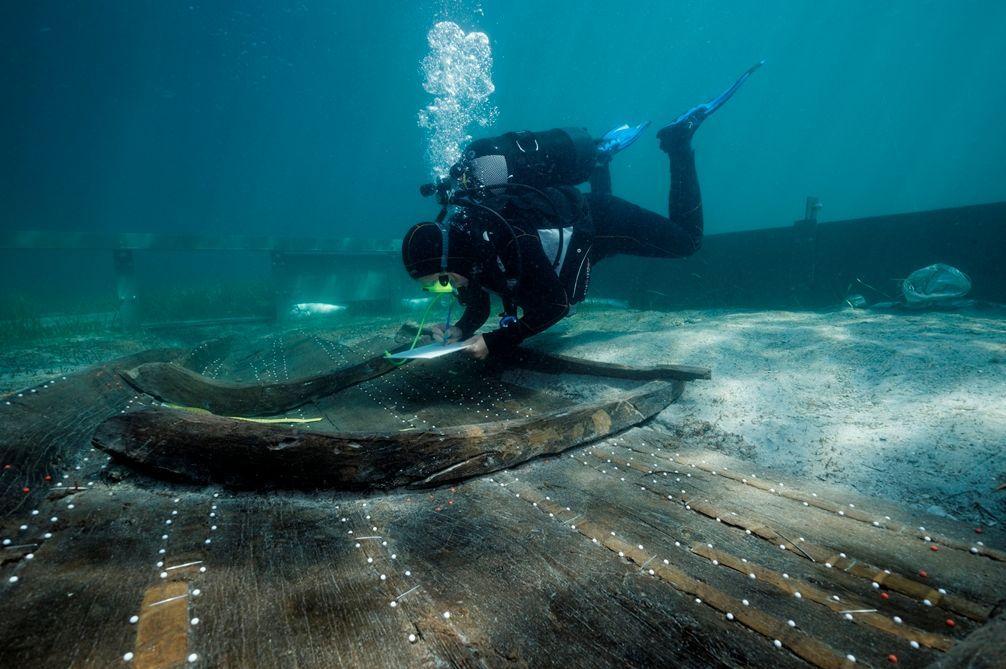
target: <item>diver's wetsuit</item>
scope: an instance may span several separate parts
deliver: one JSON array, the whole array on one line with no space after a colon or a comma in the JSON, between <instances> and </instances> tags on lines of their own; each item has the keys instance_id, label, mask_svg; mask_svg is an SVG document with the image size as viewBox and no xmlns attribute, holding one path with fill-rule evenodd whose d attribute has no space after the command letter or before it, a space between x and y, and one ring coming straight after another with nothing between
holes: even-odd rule
<instances>
[{"instance_id":1,"label":"diver's wetsuit","mask_svg":"<svg viewBox=\"0 0 1006 669\"><path fill-rule=\"evenodd\" d=\"M484 340L492 355L513 349L525 339L552 326L568 314L571 306L585 297L591 266L608 257L621 254L638 256L671 258L688 256L699 250L703 233L702 202L690 135L661 144L670 157L671 171L668 217L649 211L623 199L604 193L583 194L573 187L544 188L565 219L574 223L574 228L559 273L552 268L553 258L547 257L538 233L539 228L548 227L540 221L551 212L533 204L534 198L527 200L528 207L504 207L503 211L514 228L521 253L522 273L510 300L524 312L513 324L484 334ZM472 287L459 290L459 299L467 308L456 325L467 339L490 317L490 297L487 290L507 296L506 283L502 271L490 267ZM507 267L515 266L514 239L494 240L498 258Z\"/></svg>"}]
</instances>

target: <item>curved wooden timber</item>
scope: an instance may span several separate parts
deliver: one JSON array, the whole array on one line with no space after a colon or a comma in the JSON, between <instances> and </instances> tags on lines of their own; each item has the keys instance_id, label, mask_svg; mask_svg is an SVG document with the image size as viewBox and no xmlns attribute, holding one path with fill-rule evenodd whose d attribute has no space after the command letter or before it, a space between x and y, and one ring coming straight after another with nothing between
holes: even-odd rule
<instances>
[{"instance_id":1,"label":"curved wooden timber","mask_svg":"<svg viewBox=\"0 0 1006 669\"><path fill-rule=\"evenodd\" d=\"M137 390L164 402L205 409L216 414L247 416L264 416L280 414L392 371L399 365L383 356L377 356L357 364L331 372L284 382L270 383L239 383L212 379L176 363L153 363L141 365L122 373L123 379Z\"/></svg>"},{"instance_id":2,"label":"curved wooden timber","mask_svg":"<svg viewBox=\"0 0 1006 669\"><path fill-rule=\"evenodd\" d=\"M115 416L98 427L93 442L95 446L155 476L204 484L215 483L244 488L354 488L438 485L506 468L542 455L554 454L623 430L648 419L676 400L684 389L683 380L653 381L612 400L583 403L532 418L468 425L440 430L381 433L324 433L254 423L165 408L146 409Z\"/></svg>"},{"instance_id":3,"label":"curved wooden timber","mask_svg":"<svg viewBox=\"0 0 1006 669\"><path fill-rule=\"evenodd\" d=\"M123 373L123 379L137 390L164 402L205 409L215 414L238 416L269 416L283 413L390 372L402 365L383 356L376 356L360 363L331 372L277 383L240 383L211 379L179 364L159 362L141 365ZM526 350L521 350L496 364L549 373L565 373L645 381L710 379L709 368L673 365L665 365L648 368L634 368L612 363L598 362Z\"/></svg>"},{"instance_id":4,"label":"curved wooden timber","mask_svg":"<svg viewBox=\"0 0 1006 669\"><path fill-rule=\"evenodd\" d=\"M528 349L517 349L516 353L502 361L503 365L519 367L547 373L557 373L576 374L645 381L674 379L683 381L694 380L708 380L712 378L711 369L704 367L671 364L646 367L632 367L615 363L598 362L559 354L545 353Z\"/></svg>"}]
</instances>

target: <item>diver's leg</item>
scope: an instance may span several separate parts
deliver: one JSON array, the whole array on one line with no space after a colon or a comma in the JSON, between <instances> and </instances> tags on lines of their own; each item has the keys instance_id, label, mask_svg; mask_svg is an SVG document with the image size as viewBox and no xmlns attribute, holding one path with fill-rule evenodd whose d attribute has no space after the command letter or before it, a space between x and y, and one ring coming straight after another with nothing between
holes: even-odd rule
<instances>
[{"instance_id":1,"label":"diver's leg","mask_svg":"<svg viewBox=\"0 0 1006 669\"><path fill-rule=\"evenodd\" d=\"M686 156L672 158L669 218L609 194L593 193L587 195L595 230L591 255L593 265L605 257L622 254L635 256L672 258L690 256L700 247L703 230L703 224L700 193L691 148Z\"/></svg>"},{"instance_id":2,"label":"diver's leg","mask_svg":"<svg viewBox=\"0 0 1006 669\"><path fill-rule=\"evenodd\" d=\"M671 224L681 230L675 235L682 238L688 242L679 247L683 251L682 255L691 255L699 249L704 232L704 221L701 194L694 154L689 137L677 137L670 135L666 143L661 139L661 148L668 154L670 161L670 184L668 200L668 214Z\"/></svg>"},{"instance_id":3,"label":"diver's leg","mask_svg":"<svg viewBox=\"0 0 1006 669\"><path fill-rule=\"evenodd\" d=\"M618 254L657 257L683 257L695 253L701 245L704 227L701 196L691 139L701 123L722 106L763 63L762 61L749 68L731 86L718 96L687 111L657 133L661 149L669 155L671 176L667 219L623 200L601 193L587 195L596 230L591 255L595 263L602 258ZM616 140L618 133L628 130L627 126L608 133ZM634 131L636 137L641 126Z\"/></svg>"}]
</instances>

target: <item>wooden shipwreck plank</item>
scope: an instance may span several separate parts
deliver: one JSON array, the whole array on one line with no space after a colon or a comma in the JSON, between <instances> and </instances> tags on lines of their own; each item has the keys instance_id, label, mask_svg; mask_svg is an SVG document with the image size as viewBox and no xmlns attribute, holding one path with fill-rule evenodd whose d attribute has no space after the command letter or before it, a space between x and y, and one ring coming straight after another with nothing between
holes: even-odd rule
<instances>
[{"instance_id":1,"label":"wooden shipwreck plank","mask_svg":"<svg viewBox=\"0 0 1006 669\"><path fill-rule=\"evenodd\" d=\"M909 641L915 638L929 639L924 631L915 631L916 638L889 634L886 629L855 623L859 613L850 614L851 620L845 620L842 612L861 611L840 584L832 585L825 574L804 574L798 559L704 517L687 513L679 503L647 493L627 472L609 469L607 473L576 459L566 458L567 462L552 462L511 472L519 478L510 486L547 514L568 506L576 520L563 520L584 535L660 577L674 587L693 596L759 634L767 649L778 639L787 648L815 666L838 666L845 663L849 654L868 664L877 663L892 651L913 650L911 657L906 653L905 664L918 667L935 657L927 649L912 650ZM757 565L796 580L808 576L851 605L848 609L836 609L782 592L768 580L750 577ZM743 573L691 551L696 541L735 556L738 563L753 566Z\"/></svg>"},{"instance_id":2,"label":"wooden shipwreck plank","mask_svg":"<svg viewBox=\"0 0 1006 669\"><path fill-rule=\"evenodd\" d=\"M554 353L548 353L530 348L520 347L503 358L490 359L489 366L493 368L505 368L514 366L554 374L577 374L643 381L660 380L707 380L712 378L710 369L705 367L676 364L657 365L643 368L626 366L621 364L595 361ZM406 323L399 330L399 337L412 338L419 328L413 323ZM429 326L423 329L423 335L429 336L433 332Z\"/></svg>"},{"instance_id":3,"label":"wooden shipwreck plank","mask_svg":"<svg viewBox=\"0 0 1006 669\"><path fill-rule=\"evenodd\" d=\"M401 367L402 363L378 355L338 370L305 377L268 383L227 381L210 378L177 363L154 363L142 365L124 372L123 378L137 390L165 402L204 409L219 415L244 416L268 416L282 413L385 374ZM650 368L634 368L616 364L596 362L569 357L522 350L506 363L548 373L566 373L643 381L709 379L709 369L687 366L663 365ZM404 350L404 345L392 350Z\"/></svg>"},{"instance_id":4,"label":"wooden shipwreck plank","mask_svg":"<svg viewBox=\"0 0 1006 669\"><path fill-rule=\"evenodd\" d=\"M646 368L630 367L622 364L592 361L559 354L544 353L530 349L520 349L512 355L508 357L503 364L513 365L550 373L585 374L635 380L661 380L672 379L685 381L692 380L707 380L712 378L711 369L704 367L685 365L658 365Z\"/></svg>"},{"instance_id":5,"label":"wooden shipwreck plank","mask_svg":"<svg viewBox=\"0 0 1006 669\"><path fill-rule=\"evenodd\" d=\"M657 456L658 461L690 473L688 482L697 487L687 491L690 498L700 498L713 509L720 509L719 515L735 510L739 502L746 508L758 510L756 516L773 518L772 528L790 539L812 533L827 537L821 544L824 548L808 545L803 550L807 557L911 597L917 601L944 607L975 620L985 620L995 600L987 600L1006 580L1006 565L979 551L971 552L940 545L933 539L902 531L903 524L891 522L882 505L871 500L839 503L817 493L802 491L800 485L786 484L777 474L771 478L759 477L742 464L728 462L719 454L660 450L659 439L651 439L647 449L634 448L637 453ZM916 524L918 535L926 532L924 523L935 522L931 517ZM869 523L849 516L853 512L875 520Z\"/></svg>"},{"instance_id":6,"label":"wooden shipwreck plank","mask_svg":"<svg viewBox=\"0 0 1006 669\"><path fill-rule=\"evenodd\" d=\"M985 625L974 632L937 662L933 664L933 669L999 669L1006 666L1006 643L1002 640L1006 639L1006 610L1003 610Z\"/></svg>"},{"instance_id":7,"label":"wooden shipwreck plank","mask_svg":"<svg viewBox=\"0 0 1006 669\"><path fill-rule=\"evenodd\" d=\"M113 667L121 664L126 653L134 653L135 626L130 617L140 613L144 591L159 582L156 564L164 523L173 507L170 496L124 486L107 487L100 484L42 504L27 532L36 543L30 560L24 557L4 566L0 593L0 667Z\"/></svg>"},{"instance_id":8,"label":"wooden shipwreck plank","mask_svg":"<svg viewBox=\"0 0 1006 669\"><path fill-rule=\"evenodd\" d=\"M83 501L76 508L88 522L56 532L70 550L63 558L76 581L87 585L68 609L58 576L49 544L20 573L32 587L29 607L5 590L0 603L0 638L28 637L0 651L3 666L114 666L129 651L137 665L186 654L205 666L233 667L426 666L500 666L526 663L571 666L826 666L879 665L895 653L901 666L921 666L939 657L949 638L975 628L963 620L955 631L901 599L883 614L901 613L905 619L900 626L869 624L876 614L862 611L854 575L826 568L734 526L688 509L680 492L669 501L655 482L674 478L653 470L625 444L642 429L571 452L449 487L374 495L223 493L208 490L173 492L157 483L86 488L79 496L112 504L98 515ZM58 627L57 650L39 650L29 630ZM63 615L78 616L99 634L73 634ZM102 599L115 582L127 592L112 609ZM857 608L852 621L816 590ZM138 561L134 572L123 572L123 538L132 538L124 550ZM785 588L796 584L808 588L800 600ZM708 491L723 477L697 480ZM152 605L173 607L170 613L148 613ZM154 598L167 587L173 595Z\"/></svg>"},{"instance_id":9,"label":"wooden shipwreck plank","mask_svg":"<svg viewBox=\"0 0 1006 669\"><path fill-rule=\"evenodd\" d=\"M241 383L211 379L192 370L173 363L152 363L138 366L123 373L124 380L137 390L162 401L204 409L220 415L247 416L260 416L280 414L304 405L315 399L326 396L394 370L396 366L392 360L378 356L343 369L310 377L270 383Z\"/></svg>"},{"instance_id":10,"label":"wooden shipwreck plank","mask_svg":"<svg viewBox=\"0 0 1006 669\"><path fill-rule=\"evenodd\" d=\"M390 598L383 590L385 584L349 530L361 537L374 534L358 522L356 509L362 508L360 500L296 495L225 495L217 500L214 540L206 552L207 572L199 577L200 597L193 599L192 612L201 620L192 633L192 649L209 666L243 668L247 667L438 666L451 656L425 643L410 642L407 635L416 632L389 602Z\"/></svg>"},{"instance_id":11,"label":"wooden shipwreck plank","mask_svg":"<svg viewBox=\"0 0 1006 669\"><path fill-rule=\"evenodd\" d=\"M645 442L662 446L669 452L688 458L683 464L707 471L715 468L721 475L750 487L771 493L767 500L787 498L810 507L823 510L837 516L839 510L844 513L841 517L896 534L902 534L920 541L929 535L933 543L950 546L999 561L1006 550L1006 534L992 530L983 535L967 525L948 517L935 516L906 505L878 498L864 497L848 487L797 478L788 472L772 470L717 452L693 448L679 438L654 430L640 431Z\"/></svg>"},{"instance_id":12,"label":"wooden shipwreck plank","mask_svg":"<svg viewBox=\"0 0 1006 669\"><path fill-rule=\"evenodd\" d=\"M785 505L766 516L767 505L761 501L740 495L724 494L723 487L729 488L730 476L725 476L722 469L705 472L696 467L681 465L682 469L673 471L675 484L661 477L643 488L652 488L659 496L669 492L691 511L744 530L812 562L862 579L862 585L893 591L912 597L918 602L926 601L979 621L986 619L990 607L956 594L948 594L945 589L874 565L871 561L889 566L896 563L892 555L906 550L919 554L919 546L899 546L887 541L882 548L868 538L879 529L844 525L841 515L816 523L812 520L793 528L792 515L804 516L809 512L794 504ZM645 460L626 458L621 444L609 444L603 451L603 457L621 467L643 473L660 469L660 453L638 450L628 451L652 457ZM972 559L969 564L956 566L966 569L980 567L986 579L1006 575L1006 570L987 564L975 564ZM804 534L823 531L826 538L820 541L804 541ZM717 476L728 479L726 486L711 479ZM939 578L946 578L947 571L945 563ZM675 486L682 487L680 495L676 494Z\"/></svg>"},{"instance_id":13,"label":"wooden shipwreck plank","mask_svg":"<svg viewBox=\"0 0 1006 669\"><path fill-rule=\"evenodd\" d=\"M183 666L189 656L187 639L190 622L188 614L188 585L180 581L157 582L145 591L140 608L142 615L137 625L134 656L135 666L141 669L164 669Z\"/></svg>"},{"instance_id":14,"label":"wooden shipwreck plank","mask_svg":"<svg viewBox=\"0 0 1006 669\"><path fill-rule=\"evenodd\" d=\"M699 544L692 543L692 552L730 567L744 563L744 558L714 555L712 546L700 543L712 541L718 546L725 543L740 555L751 557L752 550L766 570L762 571L753 564L745 573L763 574L766 581L787 596L800 592L803 600L816 602L840 613L853 609L865 612L850 619L917 642L923 645L946 650L950 640L941 635L945 629L945 614L936 608L920 612L920 602L903 597L889 598L889 590L870 590L880 586L822 562L807 560L806 550L811 550L821 538L810 535L810 540L799 535L796 545L771 531L774 520L768 517L749 525L750 510L741 514L723 509L713 513L702 497L698 496L685 475L668 477L666 471L652 470L641 462L626 462L617 457L617 447L606 441L587 452L607 464L597 465L597 460L585 459L587 465L651 495L650 503L659 498L661 511L674 523L699 533ZM830 585L827 593L813 584L824 580ZM966 632L969 627L962 619L959 632ZM884 610L884 619L868 612ZM937 632L935 636L925 630Z\"/></svg>"},{"instance_id":15,"label":"wooden shipwreck plank","mask_svg":"<svg viewBox=\"0 0 1006 669\"><path fill-rule=\"evenodd\" d=\"M584 404L530 418L416 433L372 433L324 434L162 408L138 410L111 418L95 432L94 445L144 470L169 479L247 487L361 488L369 486L436 485L500 469L544 454L553 453L623 430L652 416L674 401L683 390L683 381L653 381L617 399Z\"/></svg>"},{"instance_id":16,"label":"wooden shipwreck plank","mask_svg":"<svg viewBox=\"0 0 1006 669\"><path fill-rule=\"evenodd\" d=\"M376 526L386 535L398 569L415 577L440 609L411 612L424 636L432 629L439 635L446 624L458 632L485 666L499 666L516 664L595 667L620 666L799 666L794 656L753 644L753 635L730 624L723 616L700 605L586 539L554 519L549 519L496 480L483 478L409 497L372 498L370 514Z\"/></svg>"},{"instance_id":17,"label":"wooden shipwreck plank","mask_svg":"<svg viewBox=\"0 0 1006 669\"><path fill-rule=\"evenodd\" d=\"M570 396L590 398L571 407L561 394L528 408L529 398L499 378L456 363L443 368L415 365L358 384L338 398L311 398L299 411L330 414L332 425L374 415L394 426L415 416L418 427L376 435L267 426L148 406L109 369L78 394L70 393L55 424L34 398L21 398L19 448L33 456L31 439L62 454L62 478L19 494L1 536L12 540L0 548L0 666L179 667L270 668L512 666L836 667L897 665L996 666L1001 621L995 603L1006 596L1001 537L986 529L981 546L958 523L924 520L913 511L763 472L718 453L692 448L655 429L631 427L678 397L685 381L602 365L605 376L649 382L625 393L625 383L577 383ZM310 334L287 333L249 343L219 342L193 350L186 362L210 381L260 378L285 385L308 369L339 367L368 358ZM419 484L386 492L264 491L265 485L330 486L333 473L351 486ZM76 426L107 417L96 440L119 456L105 471L105 454L89 451ZM479 413L483 424L446 428L468 411ZM253 491L222 490L215 483L236 483ZM580 373L560 361L554 371Z\"/></svg>"},{"instance_id":18,"label":"wooden shipwreck plank","mask_svg":"<svg viewBox=\"0 0 1006 669\"><path fill-rule=\"evenodd\" d=\"M158 349L144 352L97 365L0 398L0 517L37 506L44 497L49 487L67 476L66 485L83 478L87 468L77 460L77 455L88 448L94 429L108 417L126 408L136 392L118 378L117 370L156 360L170 360L182 352L175 349Z\"/></svg>"}]
</instances>

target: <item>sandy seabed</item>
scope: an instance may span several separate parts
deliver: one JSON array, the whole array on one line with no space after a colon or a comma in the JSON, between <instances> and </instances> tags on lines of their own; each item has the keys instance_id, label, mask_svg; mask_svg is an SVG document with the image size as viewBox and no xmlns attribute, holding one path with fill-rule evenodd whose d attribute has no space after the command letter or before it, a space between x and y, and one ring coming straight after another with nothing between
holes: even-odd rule
<instances>
[{"instance_id":1,"label":"sandy seabed","mask_svg":"<svg viewBox=\"0 0 1006 669\"><path fill-rule=\"evenodd\" d=\"M691 441L779 471L850 487L861 493L905 503L935 514L988 524L1006 522L1006 490L996 490L1006 482L1006 308L940 313L875 312L847 309L839 311L700 311L678 312L593 311L579 313L554 331L541 335L534 345L602 361L647 365L671 362L712 367L713 380L691 383L680 401L658 415L656 424Z\"/></svg>"}]
</instances>

